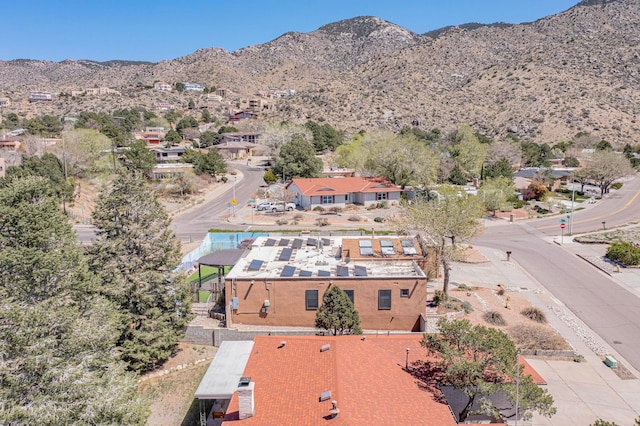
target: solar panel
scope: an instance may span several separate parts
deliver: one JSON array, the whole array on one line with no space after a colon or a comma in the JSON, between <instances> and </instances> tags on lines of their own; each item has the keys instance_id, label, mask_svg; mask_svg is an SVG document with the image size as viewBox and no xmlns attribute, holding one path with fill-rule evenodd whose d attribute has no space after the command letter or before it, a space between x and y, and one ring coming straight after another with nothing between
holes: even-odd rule
<instances>
[{"instance_id":1,"label":"solar panel","mask_svg":"<svg viewBox=\"0 0 640 426\"><path fill-rule=\"evenodd\" d=\"M401 243L402 247L414 247L414 243L413 240L401 240Z\"/></svg>"},{"instance_id":2,"label":"solar panel","mask_svg":"<svg viewBox=\"0 0 640 426\"><path fill-rule=\"evenodd\" d=\"M381 251L383 255L395 255L396 253L395 249L392 247L381 247Z\"/></svg>"},{"instance_id":3,"label":"solar panel","mask_svg":"<svg viewBox=\"0 0 640 426\"><path fill-rule=\"evenodd\" d=\"M321 277L327 277L331 275L330 272L330 271L323 270L319 270L318 272L318 276Z\"/></svg>"},{"instance_id":4,"label":"solar panel","mask_svg":"<svg viewBox=\"0 0 640 426\"><path fill-rule=\"evenodd\" d=\"M359 240L359 247L372 247L372 241L367 239L365 240Z\"/></svg>"},{"instance_id":5,"label":"solar panel","mask_svg":"<svg viewBox=\"0 0 640 426\"><path fill-rule=\"evenodd\" d=\"M317 240L313 238L308 238L307 241L307 245L310 246L316 246L317 244Z\"/></svg>"},{"instance_id":6,"label":"solar panel","mask_svg":"<svg viewBox=\"0 0 640 426\"><path fill-rule=\"evenodd\" d=\"M288 265L285 265L280 275L282 277L293 277L296 268L292 266Z\"/></svg>"},{"instance_id":7,"label":"solar panel","mask_svg":"<svg viewBox=\"0 0 640 426\"><path fill-rule=\"evenodd\" d=\"M322 242L325 246L329 246L331 243L330 239L326 238L322 238Z\"/></svg>"},{"instance_id":8,"label":"solar panel","mask_svg":"<svg viewBox=\"0 0 640 426\"><path fill-rule=\"evenodd\" d=\"M381 247L393 247L393 241L391 240L380 240L380 243Z\"/></svg>"},{"instance_id":9,"label":"solar panel","mask_svg":"<svg viewBox=\"0 0 640 426\"><path fill-rule=\"evenodd\" d=\"M285 247L289 245L289 239L281 239L278 245L281 247Z\"/></svg>"},{"instance_id":10,"label":"solar panel","mask_svg":"<svg viewBox=\"0 0 640 426\"><path fill-rule=\"evenodd\" d=\"M290 260L293 250L294 249L288 248L284 248L281 253L279 257L279 260L282 261L286 261Z\"/></svg>"},{"instance_id":11,"label":"solar panel","mask_svg":"<svg viewBox=\"0 0 640 426\"><path fill-rule=\"evenodd\" d=\"M417 251L415 247L403 247L403 253L406 255L416 255L417 253Z\"/></svg>"},{"instance_id":12,"label":"solar panel","mask_svg":"<svg viewBox=\"0 0 640 426\"><path fill-rule=\"evenodd\" d=\"M256 271L260 269L264 262L265 261L259 260L252 260L248 268L248 270L254 270Z\"/></svg>"},{"instance_id":13,"label":"solar panel","mask_svg":"<svg viewBox=\"0 0 640 426\"><path fill-rule=\"evenodd\" d=\"M305 270L300 270L299 275L301 277L311 277L313 272Z\"/></svg>"},{"instance_id":14,"label":"solar panel","mask_svg":"<svg viewBox=\"0 0 640 426\"><path fill-rule=\"evenodd\" d=\"M373 256L374 252L372 247L360 247L360 255L365 256Z\"/></svg>"},{"instance_id":15,"label":"solar panel","mask_svg":"<svg viewBox=\"0 0 640 426\"><path fill-rule=\"evenodd\" d=\"M355 276L368 276L367 270L365 266L355 266L354 271Z\"/></svg>"},{"instance_id":16,"label":"solar panel","mask_svg":"<svg viewBox=\"0 0 640 426\"><path fill-rule=\"evenodd\" d=\"M266 247L268 247L275 246L276 240L272 239L267 239L264 245Z\"/></svg>"},{"instance_id":17,"label":"solar panel","mask_svg":"<svg viewBox=\"0 0 640 426\"><path fill-rule=\"evenodd\" d=\"M294 239L292 244L292 248L296 249L300 249L302 247L303 241L302 239Z\"/></svg>"},{"instance_id":18,"label":"solar panel","mask_svg":"<svg viewBox=\"0 0 640 426\"><path fill-rule=\"evenodd\" d=\"M336 275L336 276L343 277L349 276L349 272L348 267L344 266L337 266Z\"/></svg>"}]
</instances>

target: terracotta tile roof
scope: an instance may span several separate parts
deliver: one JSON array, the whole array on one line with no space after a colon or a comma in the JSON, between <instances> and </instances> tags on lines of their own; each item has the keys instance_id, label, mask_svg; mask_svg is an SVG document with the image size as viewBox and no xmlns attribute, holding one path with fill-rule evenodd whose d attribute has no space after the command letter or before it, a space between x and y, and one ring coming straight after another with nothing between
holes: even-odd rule
<instances>
[{"instance_id":1,"label":"terracotta tile roof","mask_svg":"<svg viewBox=\"0 0 640 426\"><path fill-rule=\"evenodd\" d=\"M526 361L522 356L520 359L520 364L524 367L523 372L524 375L530 375L535 383L538 385L545 385L547 384L545 379Z\"/></svg>"},{"instance_id":2,"label":"terracotta tile roof","mask_svg":"<svg viewBox=\"0 0 640 426\"><path fill-rule=\"evenodd\" d=\"M287 190L291 185L295 185L302 194L307 196L328 195L337 195L362 192L401 192L402 190L389 181L381 177L372 178L356 177L346 177L342 178L299 178L293 179L287 186Z\"/></svg>"},{"instance_id":3,"label":"terracotta tile roof","mask_svg":"<svg viewBox=\"0 0 640 426\"><path fill-rule=\"evenodd\" d=\"M367 425L371 424L426 425L456 425L447 405L425 385L411 373L404 370L406 355L409 347L409 364L412 371L428 358L426 351L419 344L422 335L401 335L397 336L366 336L365 341L359 336L320 337L316 336L256 336L254 349L244 373L255 383L255 416L242 421L244 425L325 425L332 400L336 400L340 415L330 422L334 425ZM239 417L237 392L231 400L223 425L232 426ZM331 390L331 399L319 403L320 393ZM320 352L320 347L327 343L332 346L328 351ZM282 340L288 341L284 347L278 348Z\"/></svg>"}]
</instances>

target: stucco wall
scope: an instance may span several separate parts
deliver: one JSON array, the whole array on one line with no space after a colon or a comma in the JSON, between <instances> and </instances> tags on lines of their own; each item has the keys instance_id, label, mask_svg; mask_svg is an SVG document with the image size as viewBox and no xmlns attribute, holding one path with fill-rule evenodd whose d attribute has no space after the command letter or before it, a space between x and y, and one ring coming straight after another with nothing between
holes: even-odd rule
<instances>
[{"instance_id":1,"label":"stucco wall","mask_svg":"<svg viewBox=\"0 0 640 426\"><path fill-rule=\"evenodd\" d=\"M321 279L275 279L264 281L236 280L227 282L226 299L229 304L233 297L238 297L238 310L229 310L230 325L236 323L257 325L314 327L316 310L307 310L305 304L305 290L317 289L320 306L324 292L330 287L331 281L345 290L350 289L354 290L355 309L359 312L362 328L376 330L414 330L419 328L419 315L425 312L427 284L425 278L357 278L339 279L335 277ZM391 289L391 310L378 310L378 289ZM265 300L269 300L269 313L261 312ZM401 297L401 289L409 289L409 297Z\"/></svg>"}]
</instances>

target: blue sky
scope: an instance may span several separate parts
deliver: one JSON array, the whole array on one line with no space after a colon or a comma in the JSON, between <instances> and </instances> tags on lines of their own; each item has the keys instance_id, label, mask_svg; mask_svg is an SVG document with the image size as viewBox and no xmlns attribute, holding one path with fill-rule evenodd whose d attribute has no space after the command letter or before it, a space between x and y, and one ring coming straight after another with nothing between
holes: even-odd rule
<instances>
[{"instance_id":1,"label":"blue sky","mask_svg":"<svg viewBox=\"0 0 640 426\"><path fill-rule=\"evenodd\" d=\"M473 22L491 23L500 21L512 23L528 22L563 11L575 5L579 0L399 0L389 1L367 0L186 0L181 2L164 0L7 0L2 6L3 35L0 41L0 61L20 58L59 61L67 59L91 59L99 61L114 59L158 61L187 55L200 48L219 47L232 51L252 45L268 42L289 31L310 32L325 24L364 15L377 16L418 33L422 33L445 26Z\"/></svg>"}]
</instances>

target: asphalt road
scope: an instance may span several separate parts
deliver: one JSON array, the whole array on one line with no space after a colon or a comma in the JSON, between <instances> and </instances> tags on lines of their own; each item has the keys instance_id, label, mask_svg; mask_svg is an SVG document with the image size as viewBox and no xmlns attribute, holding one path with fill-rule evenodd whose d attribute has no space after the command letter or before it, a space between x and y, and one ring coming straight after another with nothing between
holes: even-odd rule
<instances>
[{"instance_id":1,"label":"asphalt road","mask_svg":"<svg viewBox=\"0 0 640 426\"><path fill-rule=\"evenodd\" d=\"M559 216L548 219L517 223L508 223L489 227L474 243L504 251L512 251L511 256L555 297L562 302L606 342L617 350L635 369L640 370L640 299L635 295L606 275L556 244L549 241L548 235L559 235ZM574 233L602 228L602 221L606 221L608 226L618 225L637 220L640 190L640 178L626 183L618 193L590 209L574 212Z\"/></svg>"},{"instance_id":2,"label":"asphalt road","mask_svg":"<svg viewBox=\"0 0 640 426\"><path fill-rule=\"evenodd\" d=\"M206 235L209 229L215 228L220 229L237 229L237 225L230 224L225 220L233 211L233 207L229 207L234 193L233 175L226 184L229 188L217 197L187 211L174 218L171 225L178 238L183 241L191 240L196 241L202 240ZM244 178L235 184L235 197L237 201L236 208L246 205L256 190L265 183L262 178L265 171L261 168L232 163L229 168L235 168L242 172Z\"/></svg>"},{"instance_id":3,"label":"asphalt road","mask_svg":"<svg viewBox=\"0 0 640 426\"><path fill-rule=\"evenodd\" d=\"M640 177L625 181L621 189L606 195L605 199L583 210L574 211L572 228L574 234L583 233L600 230L604 227L609 228L640 221ZM548 218L532 220L528 223L547 235L561 235L559 216L553 216ZM569 224L566 225L565 236L569 231ZM575 204L576 208L580 208L580 204Z\"/></svg>"}]
</instances>

